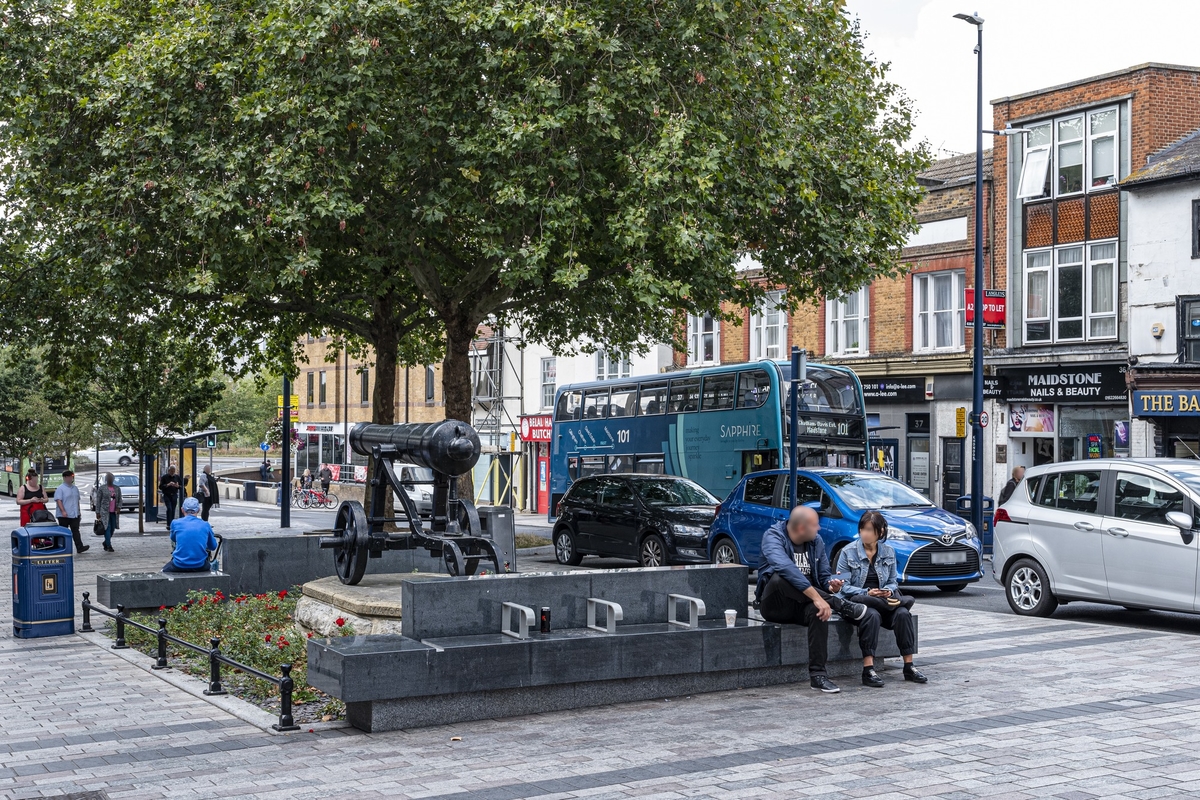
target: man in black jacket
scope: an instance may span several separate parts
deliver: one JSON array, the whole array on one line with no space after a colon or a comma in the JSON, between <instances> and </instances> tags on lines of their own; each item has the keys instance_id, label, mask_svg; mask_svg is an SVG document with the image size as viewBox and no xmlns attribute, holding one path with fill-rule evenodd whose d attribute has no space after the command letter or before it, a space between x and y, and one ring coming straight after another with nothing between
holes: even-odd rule
<instances>
[{"instance_id":1,"label":"man in black jacket","mask_svg":"<svg viewBox=\"0 0 1200 800\"><path fill-rule=\"evenodd\" d=\"M179 499L181 484L180 476L176 474L176 467L172 463L168 468L166 473L161 476L159 482L159 490L163 497L165 508L166 523L169 527L174 518Z\"/></svg>"},{"instance_id":2,"label":"man in black jacket","mask_svg":"<svg viewBox=\"0 0 1200 800\"><path fill-rule=\"evenodd\" d=\"M810 687L828 694L841 691L827 676L828 621L834 611L845 618L856 621L862 619L866 612L866 606L836 597L844 582L832 577L824 545L819 535L819 518L814 510L805 505L793 508L786 523L780 521L767 530L762 540L756 595L763 618L771 622L802 625L808 628Z\"/></svg>"},{"instance_id":3,"label":"man in black jacket","mask_svg":"<svg viewBox=\"0 0 1200 800\"><path fill-rule=\"evenodd\" d=\"M997 507L1001 506L1010 499L1019 484L1023 478L1025 471L1025 467L1021 466L1013 467L1011 478L1003 488L1000 494Z\"/></svg>"}]
</instances>

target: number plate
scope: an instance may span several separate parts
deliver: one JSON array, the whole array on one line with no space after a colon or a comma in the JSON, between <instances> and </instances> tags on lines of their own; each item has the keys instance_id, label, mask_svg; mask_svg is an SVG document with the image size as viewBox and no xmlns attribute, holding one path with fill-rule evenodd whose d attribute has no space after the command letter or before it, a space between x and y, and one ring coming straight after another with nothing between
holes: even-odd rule
<instances>
[{"instance_id":1,"label":"number plate","mask_svg":"<svg viewBox=\"0 0 1200 800\"><path fill-rule=\"evenodd\" d=\"M931 553L931 563L936 564L965 564L967 561L967 552L949 552L935 553Z\"/></svg>"}]
</instances>

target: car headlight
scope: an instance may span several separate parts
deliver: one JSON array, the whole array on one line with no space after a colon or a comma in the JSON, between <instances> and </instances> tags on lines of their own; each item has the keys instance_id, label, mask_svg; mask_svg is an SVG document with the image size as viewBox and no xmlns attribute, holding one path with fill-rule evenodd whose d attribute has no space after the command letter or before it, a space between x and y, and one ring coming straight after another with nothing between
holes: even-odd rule
<instances>
[{"instance_id":1,"label":"car headlight","mask_svg":"<svg viewBox=\"0 0 1200 800\"><path fill-rule=\"evenodd\" d=\"M431 499L431 493L426 491L421 491L421 499L426 501Z\"/></svg>"},{"instance_id":2,"label":"car headlight","mask_svg":"<svg viewBox=\"0 0 1200 800\"><path fill-rule=\"evenodd\" d=\"M968 536L968 538L973 539L979 538L977 529L975 527L969 520L966 524L966 529Z\"/></svg>"},{"instance_id":3,"label":"car headlight","mask_svg":"<svg viewBox=\"0 0 1200 800\"><path fill-rule=\"evenodd\" d=\"M706 530L700 526L681 524L672 524L672 530L676 535L692 537L698 537L703 538L706 534Z\"/></svg>"},{"instance_id":4,"label":"car headlight","mask_svg":"<svg viewBox=\"0 0 1200 800\"><path fill-rule=\"evenodd\" d=\"M908 532L900 530L890 529L888 531L888 540L893 541L902 541L909 542L914 541Z\"/></svg>"}]
</instances>

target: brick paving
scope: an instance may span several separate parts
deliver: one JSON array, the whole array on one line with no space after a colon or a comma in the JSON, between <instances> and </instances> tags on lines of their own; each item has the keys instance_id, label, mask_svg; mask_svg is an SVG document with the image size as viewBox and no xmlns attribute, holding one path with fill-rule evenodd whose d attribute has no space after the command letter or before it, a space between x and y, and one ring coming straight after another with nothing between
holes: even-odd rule
<instances>
[{"instance_id":1,"label":"brick paving","mask_svg":"<svg viewBox=\"0 0 1200 800\"><path fill-rule=\"evenodd\" d=\"M268 733L78 637L15 641L7 625L0 629L0 730L0 796L7 798L54 796L97 798L427 798L467 800L587 798L782 797L815 798L1150 798L1200 795L1199 729L1193 724L1200 706L1194 637L1182 634L920 606L921 664L933 682L925 687L902 683L897 668L884 671L887 688L873 691L842 680L843 694L825 697L804 687L775 687L373 735L345 729L283 735ZM123 536L107 558L96 549L78 558L79 590L93 584L96 571L154 568L166 559L164 538ZM12 525L11 503L1 504L0 524ZM0 597L0 611L11 617L10 596Z\"/></svg>"}]
</instances>

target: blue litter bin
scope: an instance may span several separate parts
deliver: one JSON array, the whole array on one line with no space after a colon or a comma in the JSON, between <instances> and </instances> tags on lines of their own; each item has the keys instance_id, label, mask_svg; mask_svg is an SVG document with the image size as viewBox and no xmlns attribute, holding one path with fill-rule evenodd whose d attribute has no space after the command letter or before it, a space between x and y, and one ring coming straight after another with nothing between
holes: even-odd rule
<instances>
[{"instance_id":1,"label":"blue litter bin","mask_svg":"<svg viewBox=\"0 0 1200 800\"><path fill-rule=\"evenodd\" d=\"M12 532L13 610L14 638L33 638L74 634L73 548L71 530L53 523L31 523Z\"/></svg>"},{"instance_id":2,"label":"blue litter bin","mask_svg":"<svg viewBox=\"0 0 1200 800\"><path fill-rule=\"evenodd\" d=\"M242 499L246 501L256 501L257 497L257 486L255 482L243 482L243 495Z\"/></svg>"},{"instance_id":3,"label":"blue litter bin","mask_svg":"<svg viewBox=\"0 0 1200 800\"><path fill-rule=\"evenodd\" d=\"M984 496L982 500L982 510L983 530L978 532L981 540L984 555L992 554L992 538L994 502L992 497ZM964 495L956 498L956 511L957 515L969 521L971 517L971 495Z\"/></svg>"}]
</instances>

